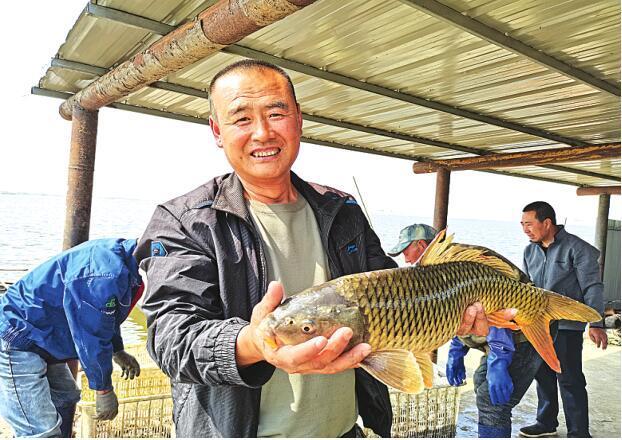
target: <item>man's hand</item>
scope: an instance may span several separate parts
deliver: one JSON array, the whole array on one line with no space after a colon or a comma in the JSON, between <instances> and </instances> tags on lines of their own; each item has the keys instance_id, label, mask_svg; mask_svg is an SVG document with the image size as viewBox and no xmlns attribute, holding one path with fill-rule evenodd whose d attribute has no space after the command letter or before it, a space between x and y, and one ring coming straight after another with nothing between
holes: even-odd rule
<instances>
[{"instance_id":1,"label":"man's hand","mask_svg":"<svg viewBox=\"0 0 622 440\"><path fill-rule=\"evenodd\" d=\"M134 377L138 377L140 374L140 366L138 362L134 357L123 350L113 354L113 360L120 366L122 370L121 377L128 379L134 379Z\"/></svg>"},{"instance_id":2,"label":"man's hand","mask_svg":"<svg viewBox=\"0 0 622 440\"><path fill-rule=\"evenodd\" d=\"M477 336L486 336L488 333L488 322L482 304L476 301L465 310L462 321L456 333L459 336L464 336L470 334ZM517 309L505 309L499 312L503 312L503 316L501 318L510 322L517 314Z\"/></svg>"},{"instance_id":3,"label":"man's hand","mask_svg":"<svg viewBox=\"0 0 622 440\"><path fill-rule=\"evenodd\" d=\"M604 350L608 347L608 337L606 332L603 328L591 327L589 330L589 338L593 341L597 348L601 348Z\"/></svg>"},{"instance_id":4,"label":"man's hand","mask_svg":"<svg viewBox=\"0 0 622 440\"><path fill-rule=\"evenodd\" d=\"M96 404L96 414L94 418L100 420L111 420L115 418L118 413L118 402L117 397L114 390L108 390L106 391L97 391L95 396Z\"/></svg>"},{"instance_id":5,"label":"man's hand","mask_svg":"<svg viewBox=\"0 0 622 440\"><path fill-rule=\"evenodd\" d=\"M264 343L263 335L258 328L262 320L279 305L283 296L283 288L281 284L276 282L271 282L267 292L262 301L255 306L252 313L250 325L241 330L236 341L236 360L240 368L264 360L288 373L315 374L334 374L357 366L371 351L369 344L362 343L357 345L347 352L343 352L352 337L352 330L346 327L340 328L328 339L320 336L293 346L284 346L273 349Z\"/></svg>"}]
</instances>

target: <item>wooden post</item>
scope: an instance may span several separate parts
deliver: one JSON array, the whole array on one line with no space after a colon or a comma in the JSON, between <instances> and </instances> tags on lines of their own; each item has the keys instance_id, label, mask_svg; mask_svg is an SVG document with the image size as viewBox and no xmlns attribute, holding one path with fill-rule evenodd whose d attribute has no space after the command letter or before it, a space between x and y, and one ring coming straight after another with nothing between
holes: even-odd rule
<instances>
[{"instance_id":1,"label":"wooden post","mask_svg":"<svg viewBox=\"0 0 622 440\"><path fill-rule=\"evenodd\" d=\"M450 181L450 176L451 172L445 168L440 168L435 172L437 173L435 199L433 226L438 232L446 228L447 224ZM438 350L434 350L430 355L432 362L436 364L438 359Z\"/></svg>"},{"instance_id":2,"label":"wooden post","mask_svg":"<svg viewBox=\"0 0 622 440\"><path fill-rule=\"evenodd\" d=\"M450 170L443 168L437 170L436 190L433 226L438 232L447 227L448 206L450 181Z\"/></svg>"},{"instance_id":3,"label":"wooden post","mask_svg":"<svg viewBox=\"0 0 622 440\"><path fill-rule=\"evenodd\" d=\"M63 249L68 249L89 239L89 235L93 180L96 145L98 114L98 110L86 110L76 105L73 111L71 142L68 175L68 188L66 202L66 211Z\"/></svg>"},{"instance_id":4,"label":"wooden post","mask_svg":"<svg viewBox=\"0 0 622 440\"><path fill-rule=\"evenodd\" d=\"M610 194L600 194L599 197L598 211L595 238L595 244L600 252L599 263L601 271L601 276L604 276L604 271L605 263L608 228L608 217L610 205Z\"/></svg>"}]
</instances>

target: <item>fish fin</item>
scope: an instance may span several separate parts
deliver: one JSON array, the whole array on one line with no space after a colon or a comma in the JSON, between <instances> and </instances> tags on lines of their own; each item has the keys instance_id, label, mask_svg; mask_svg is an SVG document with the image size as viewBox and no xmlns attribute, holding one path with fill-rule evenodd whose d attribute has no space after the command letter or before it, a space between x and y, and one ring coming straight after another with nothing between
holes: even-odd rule
<instances>
[{"instance_id":1,"label":"fish fin","mask_svg":"<svg viewBox=\"0 0 622 440\"><path fill-rule=\"evenodd\" d=\"M503 314L500 310L491 314L485 316L489 325L494 326L500 328L507 328L513 330L520 330L520 327L515 323L502 318Z\"/></svg>"},{"instance_id":2,"label":"fish fin","mask_svg":"<svg viewBox=\"0 0 622 440\"><path fill-rule=\"evenodd\" d=\"M423 379L424 386L427 388L432 388L434 375L433 364L429 353L413 353L416 359L421 371Z\"/></svg>"},{"instance_id":3,"label":"fish fin","mask_svg":"<svg viewBox=\"0 0 622 440\"><path fill-rule=\"evenodd\" d=\"M596 322L602 320L602 316L594 309L584 304L570 298L551 291L544 290L547 300L547 304L545 312L548 315L553 319L564 319L583 322Z\"/></svg>"},{"instance_id":4,"label":"fish fin","mask_svg":"<svg viewBox=\"0 0 622 440\"><path fill-rule=\"evenodd\" d=\"M550 321L547 317L540 315L530 325L521 325L521 331L546 363L548 364L550 368L558 373L561 372L560 364L555 351L552 338L551 338L549 325ZM516 321L520 324L519 320Z\"/></svg>"},{"instance_id":5,"label":"fish fin","mask_svg":"<svg viewBox=\"0 0 622 440\"><path fill-rule=\"evenodd\" d=\"M516 280L521 280L522 271L507 260L495 252L487 248L480 246L465 245L457 243L453 243L453 234L446 237L446 230L441 230L426 249L417 262L417 265L422 266L462 261L469 262L473 262L489 266L506 276Z\"/></svg>"},{"instance_id":6,"label":"fish fin","mask_svg":"<svg viewBox=\"0 0 622 440\"><path fill-rule=\"evenodd\" d=\"M518 315L515 319L524 335L532 344L536 350L549 366L555 371L559 373L561 371L560 364L555 352L552 339L550 333L549 324L551 320L555 320L564 319L583 322L595 322L603 319L598 312L590 307L584 304L569 298L550 291L543 290L546 299L544 310L537 315L533 322L529 323L523 323L520 317L520 310Z\"/></svg>"},{"instance_id":7,"label":"fish fin","mask_svg":"<svg viewBox=\"0 0 622 440\"><path fill-rule=\"evenodd\" d=\"M361 367L378 380L398 390L406 393L415 394L420 393L424 388L424 382L421 370L414 356L410 351L398 349L386 349L372 352L361 363Z\"/></svg>"}]
</instances>

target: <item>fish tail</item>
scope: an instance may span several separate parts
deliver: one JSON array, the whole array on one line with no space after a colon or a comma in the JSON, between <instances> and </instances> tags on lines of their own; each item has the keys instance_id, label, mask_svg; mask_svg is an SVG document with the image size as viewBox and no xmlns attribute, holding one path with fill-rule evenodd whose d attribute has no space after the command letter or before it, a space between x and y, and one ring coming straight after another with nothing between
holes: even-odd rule
<instances>
[{"instance_id":1,"label":"fish tail","mask_svg":"<svg viewBox=\"0 0 622 440\"><path fill-rule=\"evenodd\" d=\"M550 333L550 321L564 319L583 322L594 322L602 319L599 313L590 307L582 303L556 293L544 290L546 307L530 324L522 324L517 320L523 333L550 368L559 373L561 372L560 364L555 351Z\"/></svg>"}]
</instances>

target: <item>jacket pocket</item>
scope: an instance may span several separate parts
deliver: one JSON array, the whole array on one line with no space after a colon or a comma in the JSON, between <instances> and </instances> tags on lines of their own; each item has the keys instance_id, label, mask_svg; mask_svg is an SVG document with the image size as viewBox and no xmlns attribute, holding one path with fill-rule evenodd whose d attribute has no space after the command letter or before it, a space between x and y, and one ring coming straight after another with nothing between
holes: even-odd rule
<instances>
[{"instance_id":1,"label":"jacket pocket","mask_svg":"<svg viewBox=\"0 0 622 440\"><path fill-rule=\"evenodd\" d=\"M364 267L365 257L365 250L362 230L359 234L352 236L337 249L339 261L340 261L343 271L343 275L361 272L365 266Z\"/></svg>"}]
</instances>

